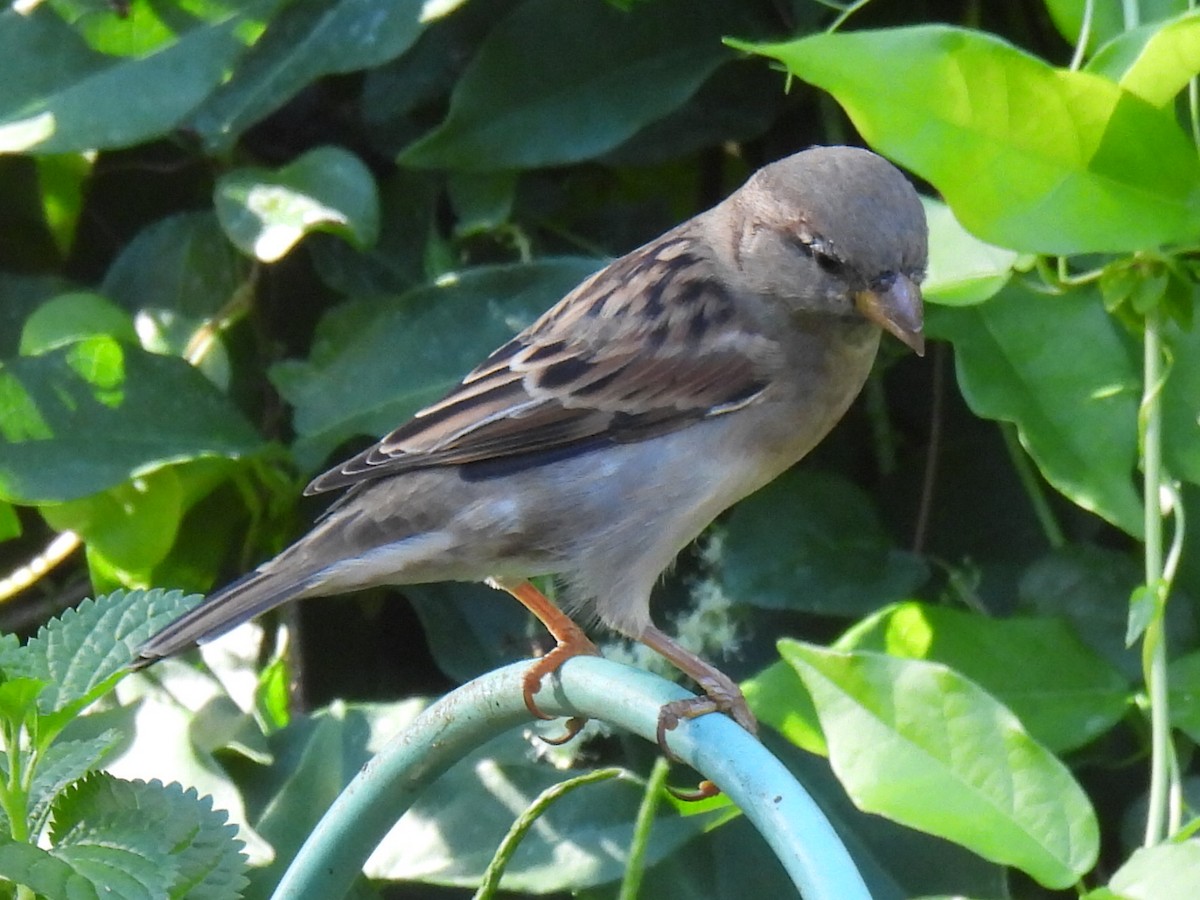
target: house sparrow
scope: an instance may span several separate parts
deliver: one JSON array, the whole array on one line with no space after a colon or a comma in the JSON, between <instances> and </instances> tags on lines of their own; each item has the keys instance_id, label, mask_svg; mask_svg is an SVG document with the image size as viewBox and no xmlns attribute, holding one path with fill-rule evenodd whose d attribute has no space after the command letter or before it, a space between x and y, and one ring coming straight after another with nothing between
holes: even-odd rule
<instances>
[{"instance_id":1,"label":"house sparrow","mask_svg":"<svg viewBox=\"0 0 1200 900\"><path fill-rule=\"evenodd\" d=\"M757 726L736 683L652 625L648 606L652 586L681 550L723 510L776 477L810 451L841 418L865 381L884 329L922 354L923 307L919 286L926 263L927 229L919 196L901 173L882 158L861 148L813 148L766 166L723 202L605 267L480 364L443 400L421 411L373 446L313 480L306 494L346 489L313 529L286 550L170 625L139 648L139 667L215 635L290 599L341 593L373 585L482 579L511 593L544 623L559 645L532 665L524 681L524 700L531 713L545 718L533 700L543 678L573 654L598 652L576 624L528 581L529 576L555 574L565 580L568 611L583 614L655 649L700 685L706 696L670 703L660 712L659 739L682 718L723 710L752 733Z\"/></svg>"}]
</instances>

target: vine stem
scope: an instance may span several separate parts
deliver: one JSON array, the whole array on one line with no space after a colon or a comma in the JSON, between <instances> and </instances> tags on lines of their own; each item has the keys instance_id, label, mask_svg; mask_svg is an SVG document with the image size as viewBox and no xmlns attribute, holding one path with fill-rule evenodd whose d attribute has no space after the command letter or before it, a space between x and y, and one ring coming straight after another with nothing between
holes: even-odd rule
<instances>
[{"instance_id":1,"label":"vine stem","mask_svg":"<svg viewBox=\"0 0 1200 900\"><path fill-rule=\"evenodd\" d=\"M1144 546L1145 586L1155 605L1143 637L1143 669L1149 697L1151 733L1151 774L1144 845L1149 846L1159 843L1165 835L1172 752L1170 731L1165 621L1166 585L1164 577L1162 485L1162 423L1161 392L1163 376L1163 357L1161 339L1162 318L1156 307L1145 318L1143 392L1139 420L1142 455L1145 541Z\"/></svg>"},{"instance_id":2,"label":"vine stem","mask_svg":"<svg viewBox=\"0 0 1200 900\"><path fill-rule=\"evenodd\" d=\"M1063 547L1066 543L1066 538L1054 515L1036 472L1020 442L1016 426L1009 422L1000 422L1000 429L1010 458L1035 515L1050 546L1055 549Z\"/></svg>"},{"instance_id":3,"label":"vine stem","mask_svg":"<svg viewBox=\"0 0 1200 900\"><path fill-rule=\"evenodd\" d=\"M635 821L632 841L624 875L621 882L617 900L636 900L646 868L646 857L652 825L663 794L670 766L665 757L659 757L656 761L649 777Z\"/></svg>"}]
</instances>

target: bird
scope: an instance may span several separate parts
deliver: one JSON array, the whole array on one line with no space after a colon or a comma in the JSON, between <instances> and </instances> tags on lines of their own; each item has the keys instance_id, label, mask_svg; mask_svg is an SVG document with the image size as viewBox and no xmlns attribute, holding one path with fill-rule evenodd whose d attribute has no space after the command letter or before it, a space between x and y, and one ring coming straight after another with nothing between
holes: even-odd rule
<instances>
[{"instance_id":1,"label":"bird","mask_svg":"<svg viewBox=\"0 0 1200 900\"><path fill-rule=\"evenodd\" d=\"M533 700L543 681L572 656L599 652L576 620L601 624L660 653L704 692L663 706L658 717L659 745L682 719L722 711L752 734L758 725L735 681L656 627L650 615L650 591L678 554L724 510L799 462L840 420L865 383L884 331L924 354L922 282L927 259L927 225L918 193L898 168L868 149L818 145L765 165L723 201L597 271L471 371L449 393L361 452L313 479L304 493L342 492L311 529L289 547L162 629L135 651L134 669L202 642L287 601L378 586L450 581L484 581L511 594L542 622L557 644L526 669L522 698L532 716L549 718ZM561 608L528 579L554 575L563 585ZM571 719L564 740L576 734L583 720Z\"/></svg>"}]
</instances>

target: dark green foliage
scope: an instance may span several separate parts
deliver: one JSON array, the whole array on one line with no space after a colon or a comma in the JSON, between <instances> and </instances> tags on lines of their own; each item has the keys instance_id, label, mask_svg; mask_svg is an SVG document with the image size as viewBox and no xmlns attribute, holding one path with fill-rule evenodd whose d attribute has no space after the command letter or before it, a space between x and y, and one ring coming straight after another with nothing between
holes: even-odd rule
<instances>
[{"instance_id":1,"label":"dark green foliage","mask_svg":"<svg viewBox=\"0 0 1200 900\"><path fill-rule=\"evenodd\" d=\"M1200 18L1182 1L865 4L846 19L816 0L41 0L0 9L0 596L0 630L29 632L75 596L85 569L98 593L26 641L0 635L1 843L0 896L232 897L243 881L226 809L255 868L245 895L264 898L324 807L425 696L531 650L540 637L514 603L479 586L442 585L314 602L270 622L263 649L235 641L208 654L215 676L172 660L113 689L136 643L196 599L147 587L208 591L277 551L321 511L298 497L307 478L438 397L471 365L596 268L720 199L757 166L813 143L864 143L910 171L926 196L931 235L925 360L887 343L862 400L806 463L722 519L662 586L657 616L737 675L784 759L824 799L879 898L917 895L1155 897L1200 895L1196 839L1134 851L1145 837L1190 836L1200 696L1200 544L1194 536L1200 471L1200 339L1194 326L1200 233L1195 77L1200 70ZM370 865L372 879L473 885L515 812L559 775L514 734L457 767ZM625 779L579 788L507 867L508 889L614 898L639 792ZM651 835L643 898L783 896L789 888L745 823L723 812L660 817ZM609 738L579 756L646 772L651 749ZM86 548L58 569L20 568L65 530ZM1177 817L1158 803L1178 783L1184 803Z\"/></svg>"}]
</instances>

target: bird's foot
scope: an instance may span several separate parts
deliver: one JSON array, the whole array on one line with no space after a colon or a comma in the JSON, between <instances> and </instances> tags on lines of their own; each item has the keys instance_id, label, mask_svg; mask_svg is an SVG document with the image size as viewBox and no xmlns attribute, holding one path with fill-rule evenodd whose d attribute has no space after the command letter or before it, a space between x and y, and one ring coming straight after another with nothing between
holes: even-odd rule
<instances>
[{"instance_id":1,"label":"bird's foot","mask_svg":"<svg viewBox=\"0 0 1200 900\"><path fill-rule=\"evenodd\" d=\"M601 656L600 651L576 624L529 581L510 581L492 578L488 582L491 586L509 593L538 618L556 640L556 646L548 653L533 662L525 674L522 683L524 705L534 717L545 720L557 718L541 710L534 698L540 689L544 678L555 673L567 659L581 655ZM565 734L556 738L540 737L544 742L557 746L566 743L579 733L588 721L583 717L573 717L567 720Z\"/></svg>"},{"instance_id":2,"label":"bird's foot","mask_svg":"<svg viewBox=\"0 0 1200 900\"><path fill-rule=\"evenodd\" d=\"M752 735L757 735L757 722L737 684L725 674L690 651L653 626L648 626L641 635L641 641L664 656L681 671L693 678L705 694L667 703L660 709L655 737L665 756L674 761L680 761L667 743L667 733L676 727L680 721L716 712L725 713ZM671 788L672 795L685 800L699 800L714 796L721 791L711 781L703 781L695 792L683 792Z\"/></svg>"},{"instance_id":3,"label":"bird's foot","mask_svg":"<svg viewBox=\"0 0 1200 900\"><path fill-rule=\"evenodd\" d=\"M555 673L564 662L577 655L600 655L598 648L576 627L576 635L568 635L566 639L560 638L558 643L550 652L533 662L524 675L522 684L524 705L535 718L550 720L556 717L546 713L538 706L534 698L540 689L544 678ZM554 746L565 744L578 734L586 724L587 719L583 717L573 717L567 720L565 734L555 738L541 736L542 740Z\"/></svg>"},{"instance_id":4,"label":"bird's foot","mask_svg":"<svg viewBox=\"0 0 1200 900\"><path fill-rule=\"evenodd\" d=\"M666 740L667 732L675 728L681 720L694 718L714 712L725 713L752 735L757 735L757 722L750 710L740 689L734 682L722 673L713 670L716 674L716 678L707 677L699 683L706 695L677 700L666 704L660 709L656 734L657 740L664 753L671 759L677 759L668 746Z\"/></svg>"}]
</instances>

